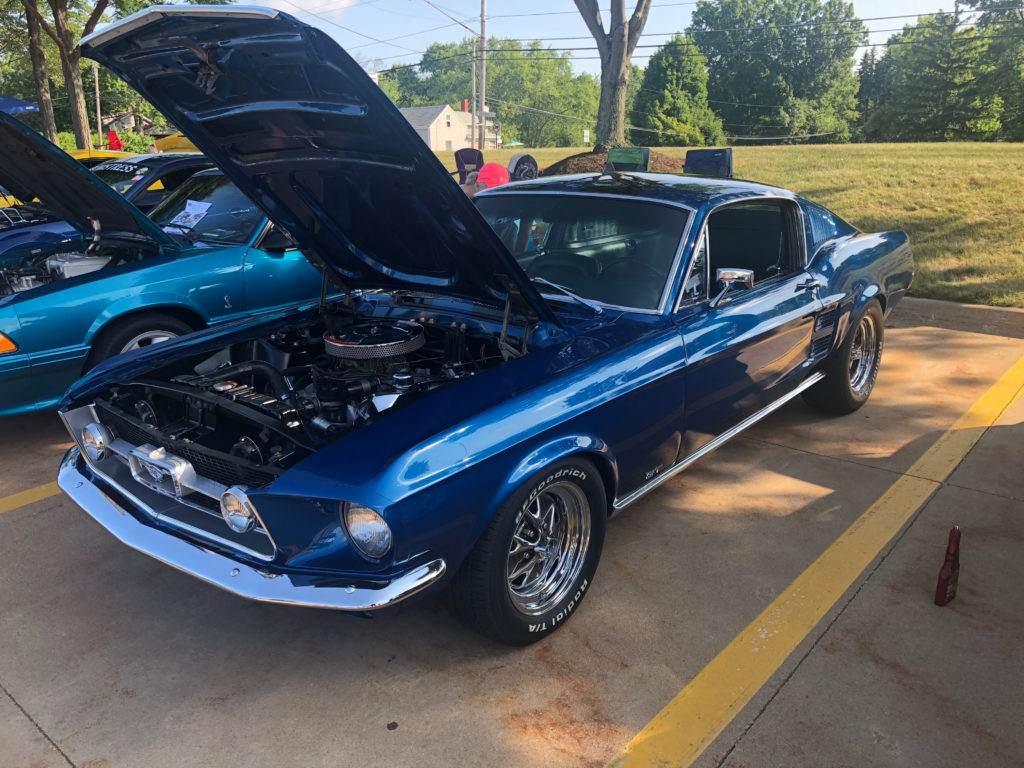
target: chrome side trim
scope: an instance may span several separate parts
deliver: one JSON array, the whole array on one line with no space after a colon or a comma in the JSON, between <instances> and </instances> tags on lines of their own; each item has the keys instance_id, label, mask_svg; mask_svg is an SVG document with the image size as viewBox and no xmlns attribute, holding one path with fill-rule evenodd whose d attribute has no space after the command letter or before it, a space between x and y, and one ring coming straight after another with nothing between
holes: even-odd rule
<instances>
[{"instance_id":1,"label":"chrome side trim","mask_svg":"<svg viewBox=\"0 0 1024 768\"><path fill-rule=\"evenodd\" d=\"M445 560L437 559L418 567L378 588L358 587L341 584L336 576L308 577L308 583L295 584L291 576L263 571L141 523L95 486L79 467L83 460L78 448L71 448L62 461L58 476L59 487L93 518L123 543L168 565L239 596L259 601L347 611L371 611L395 604L434 584L446 571Z\"/></svg>"},{"instance_id":2,"label":"chrome side trim","mask_svg":"<svg viewBox=\"0 0 1024 768\"><path fill-rule=\"evenodd\" d=\"M818 372L810 376L796 388L743 420L693 453L679 460L666 471L623 498L616 498L612 506L614 511L620 510L655 488L712 451L779 408L824 378L824 373Z\"/></svg>"}]
</instances>

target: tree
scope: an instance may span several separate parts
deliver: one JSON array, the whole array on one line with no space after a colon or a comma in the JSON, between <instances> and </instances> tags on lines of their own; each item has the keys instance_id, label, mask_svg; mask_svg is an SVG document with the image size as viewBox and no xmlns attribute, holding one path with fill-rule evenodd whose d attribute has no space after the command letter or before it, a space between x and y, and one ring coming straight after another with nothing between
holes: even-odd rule
<instances>
[{"instance_id":1,"label":"tree","mask_svg":"<svg viewBox=\"0 0 1024 768\"><path fill-rule=\"evenodd\" d=\"M28 46L35 84L36 94L38 100L44 135L54 144L57 140L57 131L49 81L48 70L42 36L42 29L36 16L27 12L25 16L28 33Z\"/></svg>"},{"instance_id":2,"label":"tree","mask_svg":"<svg viewBox=\"0 0 1024 768\"><path fill-rule=\"evenodd\" d=\"M841 142L850 140L852 121L856 118L857 80L853 69L855 48L865 37L865 27L854 15L852 3L836 0L699 0L688 34L709 61L709 101L721 115L727 132L743 136L810 136L818 140Z\"/></svg>"},{"instance_id":3,"label":"tree","mask_svg":"<svg viewBox=\"0 0 1024 768\"><path fill-rule=\"evenodd\" d=\"M610 16L611 20L609 32L605 32L597 0L574 0L590 32L596 41L601 62L600 93L594 151L600 152L612 147L625 145L625 112L630 73L630 63L632 55L641 36L650 10L650 0L638 0L632 16L626 21L625 0L611 0Z\"/></svg>"},{"instance_id":4,"label":"tree","mask_svg":"<svg viewBox=\"0 0 1024 768\"><path fill-rule=\"evenodd\" d=\"M891 84L865 126L866 135L877 140L906 141L986 140L997 138L1000 133L1004 99L986 85L993 68L986 53L987 42L974 26L963 27L957 14L921 17L916 25L908 25L902 33L891 38L889 47L882 61L891 73Z\"/></svg>"},{"instance_id":5,"label":"tree","mask_svg":"<svg viewBox=\"0 0 1024 768\"><path fill-rule=\"evenodd\" d=\"M593 77L585 74L574 76L568 56L535 43L525 47L518 41L491 38L488 42L488 109L496 113L505 140L517 139L529 146L567 146L580 143L583 128L593 127L599 99L599 85ZM461 101L472 95L471 68L472 40L466 39L458 43L433 44L425 51L416 71L409 66L395 67L380 74L380 87L400 107L447 104L459 110Z\"/></svg>"},{"instance_id":6,"label":"tree","mask_svg":"<svg viewBox=\"0 0 1024 768\"><path fill-rule=\"evenodd\" d=\"M47 0L51 19L46 18L37 6L36 0L20 0L26 12L32 17L41 29L56 45L67 90L72 127L78 148L88 148L92 146L82 75L80 39L94 31L97 25L109 11L116 16L124 16L153 4L152 0L77 0L71 5L68 0ZM196 0L206 4L225 4L230 0Z\"/></svg>"},{"instance_id":7,"label":"tree","mask_svg":"<svg viewBox=\"0 0 1024 768\"><path fill-rule=\"evenodd\" d=\"M631 120L636 127L651 129L643 141L648 144L702 146L724 143L724 133L721 121L708 106L706 59L692 42L678 33L653 54L643 77L643 86L637 95L631 114Z\"/></svg>"},{"instance_id":8,"label":"tree","mask_svg":"<svg viewBox=\"0 0 1024 768\"><path fill-rule=\"evenodd\" d=\"M973 6L982 12L977 24L982 34L988 38L987 58L991 65L991 71L980 75L981 86L988 94L1000 96L1003 101L999 138L1012 141L1024 141L1024 3L1018 2L1015 7L1004 0L975 0Z\"/></svg>"}]
</instances>

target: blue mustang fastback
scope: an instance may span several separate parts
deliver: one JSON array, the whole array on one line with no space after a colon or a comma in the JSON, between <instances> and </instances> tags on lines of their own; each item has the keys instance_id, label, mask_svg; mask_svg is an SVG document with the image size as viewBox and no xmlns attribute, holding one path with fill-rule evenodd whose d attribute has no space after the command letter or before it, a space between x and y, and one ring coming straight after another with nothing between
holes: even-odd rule
<instances>
[{"instance_id":1,"label":"blue mustang fastback","mask_svg":"<svg viewBox=\"0 0 1024 768\"><path fill-rule=\"evenodd\" d=\"M152 213L152 221L107 184L30 129L0 113L0 183L23 201L36 198L59 219L56 226L78 230L74 238L56 237L54 242L39 241L0 256L0 416L56 406L67 386L100 361L117 354L199 329L315 298L320 289L321 275L267 223L265 216L221 174L208 170L183 182ZM185 174L196 171L196 155L190 162L177 157L169 166Z\"/></svg>"},{"instance_id":2,"label":"blue mustang fastback","mask_svg":"<svg viewBox=\"0 0 1024 768\"><path fill-rule=\"evenodd\" d=\"M554 632L580 608L598 567L608 517L798 394L828 411L849 412L864 404L875 382L882 348L883 318L903 296L912 278L911 251L904 233L863 234L810 201L773 187L741 181L633 173L590 174L505 185L469 200L388 99L328 36L282 13L260 8L150 8L88 38L82 50L118 73L163 112L293 239L344 296L257 323L205 331L109 362L72 387L61 414L77 444L62 461L58 482L70 497L125 544L245 598L374 614L415 596L443 593L458 616L498 641L524 645Z\"/></svg>"}]
</instances>

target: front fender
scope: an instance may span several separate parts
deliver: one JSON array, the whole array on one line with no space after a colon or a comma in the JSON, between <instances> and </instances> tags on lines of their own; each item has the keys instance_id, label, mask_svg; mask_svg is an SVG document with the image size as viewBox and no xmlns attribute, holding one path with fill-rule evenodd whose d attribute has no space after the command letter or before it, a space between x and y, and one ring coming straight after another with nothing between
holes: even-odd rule
<instances>
[{"instance_id":1,"label":"front fender","mask_svg":"<svg viewBox=\"0 0 1024 768\"><path fill-rule=\"evenodd\" d=\"M495 501L495 509L500 508L523 482L528 477L561 460L580 455L594 459L604 465L597 468L603 473L607 470L607 479L611 485L609 500L615 497L619 482L618 463L609 446L601 438L588 434L579 434L560 437L548 441L531 452L512 468L505 480Z\"/></svg>"},{"instance_id":2,"label":"front fender","mask_svg":"<svg viewBox=\"0 0 1024 768\"><path fill-rule=\"evenodd\" d=\"M148 292L123 297L106 306L100 314L94 318L86 332L84 343L90 346L98 333L111 321L124 315L143 310L158 310L162 307L178 307L186 309L198 316L208 325L210 321L210 316L201 305L186 295L172 292Z\"/></svg>"}]
</instances>

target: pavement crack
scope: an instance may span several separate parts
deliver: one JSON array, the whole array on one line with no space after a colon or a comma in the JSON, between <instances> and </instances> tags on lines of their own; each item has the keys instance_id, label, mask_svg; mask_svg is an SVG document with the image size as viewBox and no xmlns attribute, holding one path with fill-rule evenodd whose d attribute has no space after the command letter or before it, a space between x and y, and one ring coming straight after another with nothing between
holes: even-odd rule
<instances>
[{"instance_id":1,"label":"pavement crack","mask_svg":"<svg viewBox=\"0 0 1024 768\"><path fill-rule=\"evenodd\" d=\"M0 682L0 688L7 697L46 740L60 755L71 768L78 768L75 764L65 752L61 748L46 732L39 724L14 697L4 685Z\"/></svg>"},{"instance_id":2,"label":"pavement crack","mask_svg":"<svg viewBox=\"0 0 1024 768\"><path fill-rule=\"evenodd\" d=\"M872 469L876 469L889 474L900 476L905 475L912 476L905 472L861 461L846 457L835 456L816 452L786 444L748 435L743 435L738 438L771 446L785 449L824 459L845 463L849 463L857 466Z\"/></svg>"},{"instance_id":3,"label":"pavement crack","mask_svg":"<svg viewBox=\"0 0 1024 768\"><path fill-rule=\"evenodd\" d=\"M1024 499L1020 497L998 493L969 486L967 486L951 483L943 483L944 487L956 488L979 493L1012 502L1022 502Z\"/></svg>"}]
</instances>

